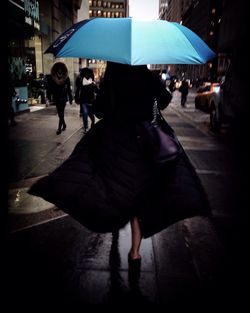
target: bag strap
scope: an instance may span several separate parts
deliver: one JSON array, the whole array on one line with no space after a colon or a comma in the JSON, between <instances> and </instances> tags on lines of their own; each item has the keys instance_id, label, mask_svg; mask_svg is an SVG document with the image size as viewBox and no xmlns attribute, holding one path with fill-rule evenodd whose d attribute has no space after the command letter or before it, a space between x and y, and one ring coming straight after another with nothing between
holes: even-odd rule
<instances>
[{"instance_id":1,"label":"bag strap","mask_svg":"<svg viewBox=\"0 0 250 313\"><path fill-rule=\"evenodd\" d=\"M164 124L165 129L167 129L168 133L172 135L173 136L175 136L175 133L173 129L168 123L163 116L161 112L158 107L157 103L157 99L155 97L153 107L153 118L151 122L156 128L159 124L165 123Z\"/></svg>"},{"instance_id":2,"label":"bag strap","mask_svg":"<svg viewBox=\"0 0 250 313\"><path fill-rule=\"evenodd\" d=\"M159 111L156 98L155 97L154 101L152 114L153 116L152 122L150 122L154 125L157 125L157 121L159 117Z\"/></svg>"}]
</instances>

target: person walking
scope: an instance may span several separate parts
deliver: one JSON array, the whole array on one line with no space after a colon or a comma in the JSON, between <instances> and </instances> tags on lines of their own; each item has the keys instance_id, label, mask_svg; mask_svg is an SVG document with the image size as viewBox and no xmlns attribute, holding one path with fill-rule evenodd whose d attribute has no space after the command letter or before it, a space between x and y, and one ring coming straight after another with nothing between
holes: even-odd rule
<instances>
[{"instance_id":1,"label":"person walking","mask_svg":"<svg viewBox=\"0 0 250 313\"><path fill-rule=\"evenodd\" d=\"M179 90L181 93L181 106L184 107L186 106L187 97L189 92L189 85L187 81L185 80L183 80L181 86L180 85Z\"/></svg>"},{"instance_id":2,"label":"person walking","mask_svg":"<svg viewBox=\"0 0 250 313\"><path fill-rule=\"evenodd\" d=\"M68 100L72 105L73 98L71 88L70 80L68 76L68 70L66 66L63 62L55 62L51 69L51 75L48 79L46 87L47 87L46 94L47 94L47 98L49 102L53 101L56 106L57 112L59 118L58 127L56 133L58 136L61 132L65 130L67 126L64 117L65 107Z\"/></svg>"},{"instance_id":3,"label":"person walking","mask_svg":"<svg viewBox=\"0 0 250 313\"><path fill-rule=\"evenodd\" d=\"M175 81L174 78L171 78L170 82L168 87L171 93L173 93L176 89Z\"/></svg>"},{"instance_id":4,"label":"person walking","mask_svg":"<svg viewBox=\"0 0 250 313\"><path fill-rule=\"evenodd\" d=\"M131 228L131 245L128 252L129 273L138 276L142 259L140 249L142 239L147 238L175 223L186 218L198 215L210 215L210 210L206 196L197 175L184 151L176 160L161 164L155 163L141 148L138 127L143 121L151 121L153 117L153 107L156 98L159 110L164 110L170 102L172 97L158 77L149 70L146 65L134 66L111 62L107 62L107 68L93 107L94 114L100 119L80 141L76 146L71 155L62 165L53 172L37 181L29 190L30 194L44 198L66 212L90 230L101 233L118 231L130 222Z\"/></svg>"},{"instance_id":5,"label":"person walking","mask_svg":"<svg viewBox=\"0 0 250 313\"><path fill-rule=\"evenodd\" d=\"M83 120L84 133L86 133L88 129L88 117L90 117L91 123L91 128L95 123L95 117L92 109L92 105L95 98L95 96L98 92L98 88L94 80L94 75L93 71L89 68L85 67L86 68L81 69L80 73L76 80L76 84L75 101L78 104L80 104L80 116L82 116Z\"/></svg>"},{"instance_id":6,"label":"person walking","mask_svg":"<svg viewBox=\"0 0 250 313\"><path fill-rule=\"evenodd\" d=\"M10 122L10 126L16 126L17 124L15 118L15 114L14 109L12 103L13 97L17 96L16 95L16 92L13 84L11 80L9 78L8 87L8 119Z\"/></svg>"}]
</instances>

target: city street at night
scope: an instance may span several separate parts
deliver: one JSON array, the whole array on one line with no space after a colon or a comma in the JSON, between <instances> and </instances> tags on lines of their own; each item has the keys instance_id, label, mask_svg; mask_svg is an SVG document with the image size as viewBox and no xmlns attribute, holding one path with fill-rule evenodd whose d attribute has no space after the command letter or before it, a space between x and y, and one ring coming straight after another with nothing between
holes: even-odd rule
<instances>
[{"instance_id":1,"label":"city street at night","mask_svg":"<svg viewBox=\"0 0 250 313\"><path fill-rule=\"evenodd\" d=\"M10 159L19 156L15 167L9 168L9 223L8 262L9 266L8 281L12 299L10 307L18 302L19 307L33 309L34 305L44 307L83 307L92 304L118 304L122 306L133 303L144 304L157 304L194 307L214 305L218 303L224 306L236 304L240 298L242 303L247 300L242 286L247 268L245 256L246 245L244 237L245 229L240 210L234 200L237 184L237 169L232 161L230 141L226 136L218 136L208 130L209 116L194 108L194 91L190 91L186 108L180 107L180 95L177 90L170 105L163 113L175 131L203 184L211 206L213 215L211 219L202 217L190 218L175 224L150 238L142 241L142 266L139 280L134 281L129 279L127 258L131 237L128 225L118 233L97 234L91 232L63 212L44 200L29 195L25 192L36 179L50 172L66 159L83 134L82 121L79 115L79 107L75 104L66 106L67 130L58 137L55 132L57 119L55 107L34 106L32 112L17 116L17 126L9 128Z\"/></svg>"},{"instance_id":2,"label":"city street at night","mask_svg":"<svg viewBox=\"0 0 250 313\"><path fill-rule=\"evenodd\" d=\"M249 306L248 284L249 280L249 147L248 55L247 44L248 2L228 0L109 0L7 0L8 11L6 27L8 34L7 70L4 77L2 126L7 132L3 155L7 154L7 162L3 163L7 175L2 175L4 202L2 208L6 210L5 224L7 249L3 254L6 262L2 268L6 275L5 310L27 312L43 311L90 312L97 307L114 308L116 312L126 309L130 311L152 307L167 312L245 312Z\"/></svg>"}]
</instances>

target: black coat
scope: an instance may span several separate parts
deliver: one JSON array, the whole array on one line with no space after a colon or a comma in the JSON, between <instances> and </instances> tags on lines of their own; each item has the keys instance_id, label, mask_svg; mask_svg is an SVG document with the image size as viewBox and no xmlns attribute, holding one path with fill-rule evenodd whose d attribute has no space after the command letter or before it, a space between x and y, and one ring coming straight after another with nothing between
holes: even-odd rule
<instances>
[{"instance_id":1,"label":"black coat","mask_svg":"<svg viewBox=\"0 0 250 313\"><path fill-rule=\"evenodd\" d=\"M67 101L72 102L73 98L71 88L70 81L69 77L65 78L61 84L57 84L52 77L53 76L49 76L46 86L46 90L47 98L51 101L55 102L56 103L66 103Z\"/></svg>"},{"instance_id":2,"label":"black coat","mask_svg":"<svg viewBox=\"0 0 250 313\"><path fill-rule=\"evenodd\" d=\"M101 120L87 133L77 145L69 158L56 170L51 174L43 178L34 185L29 192L34 195L41 196L46 200L53 203L76 219L89 229L99 232L110 232L125 226L132 216L137 215L140 220L143 236L147 237L182 219L198 215L208 214L209 210L207 201L199 181L185 153L175 162L164 165L155 165L146 158L138 146L136 128L133 124L120 127L112 125Z\"/></svg>"},{"instance_id":3,"label":"black coat","mask_svg":"<svg viewBox=\"0 0 250 313\"><path fill-rule=\"evenodd\" d=\"M95 99L96 95L97 94L99 90L97 86L93 80L93 83L88 85L83 85L82 82L83 78L79 75L76 79L76 85L75 98L75 102L79 104L87 103L92 104Z\"/></svg>"},{"instance_id":4,"label":"black coat","mask_svg":"<svg viewBox=\"0 0 250 313\"><path fill-rule=\"evenodd\" d=\"M176 161L163 165L157 165L145 154L138 142L138 121L152 118L152 99L156 96L161 109L167 106L172 98L163 86L153 83L146 98L140 101L136 93L136 85L134 96L119 93L120 101L113 101L109 99L110 94L108 88L101 88L94 106L95 112L101 120L81 139L68 159L54 172L40 180L31 187L29 193L42 197L46 200L53 203L76 219L86 227L97 232L110 232L124 227L133 216L138 216L143 236L148 237L160 231L170 225L185 218L197 215L205 215L210 213L207 200L198 178L185 153Z\"/></svg>"}]
</instances>

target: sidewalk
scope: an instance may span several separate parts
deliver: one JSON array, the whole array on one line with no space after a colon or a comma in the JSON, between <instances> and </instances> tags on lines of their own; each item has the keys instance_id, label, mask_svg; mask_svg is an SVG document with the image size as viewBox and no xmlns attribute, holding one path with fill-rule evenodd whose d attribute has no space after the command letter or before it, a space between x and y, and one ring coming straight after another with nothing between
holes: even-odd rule
<instances>
[{"instance_id":1,"label":"sidewalk","mask_svg":"<svg viewBox=\"0 0 250 313\"><path fill-rule=\"evenodd\" d=\"M240 300L238 309L246 300L241 281L246 271L245 244L244 235L245 229L241 227L234 195L236 173L230 157L230 148L214 136L205 131L204 122L196 123L190 115L194 112L191 95L187 108L183 112L179 106L178 93L170 106L164 113L170 124L176 131L177 135L201 179L208 196L214 215L212 219L197 217L180 222L142 242L142 267L140 280L135 284L128 279L127 255L131 240L129 225L122 229L117 236L110 234L96 234L89 231L51 204L41 199L27 195L26 191L35 179L51 171L66 159L83 134L81 120L79 116L79 107L75 105L66 107L66 115L67 131L58 136L56 134L57 119L54 107L45 108L17 118L18 126L10 129L9 136L12 165L9 188L10 200L9 210L10 232L8 250L9 271L8 276L13 303L17 302L25 308L44 307L66 308L83 307L94 304L117 304L121 307L133 304L169 305L165 308L174 307L177 313L178 307L197 308L203 311L219 302L224 308L233 305ZM29 301L24 300L28 295Z\"/></svg>"}]
</instances>

